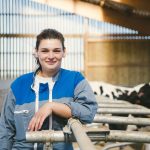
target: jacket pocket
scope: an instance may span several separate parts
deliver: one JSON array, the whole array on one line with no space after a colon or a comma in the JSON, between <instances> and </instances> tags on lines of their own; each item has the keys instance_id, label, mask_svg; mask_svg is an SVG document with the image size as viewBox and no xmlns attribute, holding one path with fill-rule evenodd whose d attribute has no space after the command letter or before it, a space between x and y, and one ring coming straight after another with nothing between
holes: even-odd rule
<instances>
[{"instance_id":1,"label":"jacket pocket","mask_svg":"<svg viewBox=\"0 0 150 150\"><path fill-rule=\"evenodd\" d=\"M25 134L27 130L28 126L29 123L34 113L32 110L24 109L22 110L15 110L14 113L15 120L16 132L16 138L18 138L20 140L25 139Z\"/></svg>"}]
</instances>

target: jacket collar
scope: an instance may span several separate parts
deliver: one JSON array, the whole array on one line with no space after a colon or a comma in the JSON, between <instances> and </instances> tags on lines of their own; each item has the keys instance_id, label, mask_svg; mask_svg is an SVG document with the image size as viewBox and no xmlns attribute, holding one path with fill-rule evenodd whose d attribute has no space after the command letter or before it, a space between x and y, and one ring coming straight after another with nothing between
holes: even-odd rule
<instances>
[{"instance_id":1,"label":"jacket collar","mask_svg":"<svg viewBox=\"0 0 150 150\"><path fill-rule=\"evenodd\" d=\"M62 68L60 68L58 72L52 77L53 82L55 82L59 80ZM31 86L31 87L34 91L34 88L33 88L35 84L35 78L37 74L40 70L39 68L34 71L36 72L33 72L33 82Z\"/></svg>"}]
</instances>

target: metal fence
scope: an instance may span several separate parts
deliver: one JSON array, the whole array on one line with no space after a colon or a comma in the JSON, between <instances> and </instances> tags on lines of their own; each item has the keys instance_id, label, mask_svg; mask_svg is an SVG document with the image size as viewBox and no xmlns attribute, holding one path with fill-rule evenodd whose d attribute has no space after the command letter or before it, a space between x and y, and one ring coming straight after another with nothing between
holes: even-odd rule
<instances>
[{"instance_id":1,"label":"metal fence","mask_svg":"<svg viewBox=\"0 0 150 150\"><path fill-rule=\"evenodd\" d=\"M109 144L111 145L106 145L103 150L110 149L110 148L123 146L140 143L150 143L150 136L149 129L150 121L148 116L146 115L150 115L150 109L144 107L140 105L135 105L125 101L105 99L105 97L100 96L96 98L99 105L100 110L98 110L96 115L94 118L93 124L83 125L77 120L73 119L69 119L67 126L64 127L63 130L56 131L52 130L38 131L30 132L26 132L26 140L29 142L41 142L45 144L49 143L58 142L69 142L76 141L78 144L81 150L88 150L86 149L95 150L96 148L97 147L93 147L91 141L100 142L100 141L109 142L122 142L121 143L114 143ZM115 124L119 126L126 125L140 125L143 127L141 128L137 128L136 131L130 129L130 130L121 131L116 129L110 129L109 126L111 124ZM112 116L113 114L118 115L122 114L124 111L126 115L127 113L127 117ZM141 115L139 116L141 117L136 116L136 117L131 116L131 114ZM104 109L105 107L105 112L101 109ZM110 109L110 106L114 107ZM122 105L121 109L120 105ZM112 110L117 110L117 113L116 111ZM96 143L94 144L98 144L100 143ZM122 143L123 142L125 142L127 143Z\"/></svg>"}]
</instances>

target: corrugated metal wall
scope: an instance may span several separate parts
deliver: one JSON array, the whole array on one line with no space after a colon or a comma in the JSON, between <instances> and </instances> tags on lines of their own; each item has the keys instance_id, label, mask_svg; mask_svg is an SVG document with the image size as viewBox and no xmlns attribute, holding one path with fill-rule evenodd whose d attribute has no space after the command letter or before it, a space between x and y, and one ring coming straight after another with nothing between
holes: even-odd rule
<instances>
[{"instance_id":1,"label":"corrugated metal wall","mask_svg":"<svg viewBox=\"0 0 150 150\"><path fill-rule=\"evenodd\" d=\"M84 33L83 26L83 17L78 16L56 9L49 7L49 6L34 2L30 0L0 0L0 79L10 79L14 78L19 75L29 71L34 70L35 66L34 59L32 55L35 45L35 36L45 28L54 28L58 30L63 33L66 37L66 47L68 51L68 55L63 63L63 67L66 68L82 71L83 69L83 37L80 35Z\"/></svg>"},{"instance_id":2,"label":"corrugated metal wall","mask_svg":"<svg viewBox=\"0 0 150 150\"><path fill-rule=\"evenodd\" d=\"M34 70L35 66L34 59L32 55L35 45L35 37L39 32L45 28L54 28L58 30L64 34L66 38L66 47L68 52L67 56L63 62L63 67L74 70L84 71L84 35L86 31L90 34L122 34L126 33L127 34L137 34L137 32L129 29L114 25L93 20L90 20L86 18L70 13L57 9L53 8L43 4L35 2L31 0L0 0L0 79L12 79L24 73ZM111 37L107 36L107 38L113 38L111 35ZM84 27L88 24L88 28ZM102 38L106 38L103 35Z\"/></svg>"}]
</instances>

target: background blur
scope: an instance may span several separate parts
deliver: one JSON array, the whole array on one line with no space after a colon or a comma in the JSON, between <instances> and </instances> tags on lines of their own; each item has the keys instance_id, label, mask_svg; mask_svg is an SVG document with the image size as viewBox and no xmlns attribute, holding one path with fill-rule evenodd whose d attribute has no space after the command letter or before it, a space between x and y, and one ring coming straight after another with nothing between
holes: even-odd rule
<instances>
[{"instance_id":1,"label":"background blur","mask_svg":"<svg viewBox=\"0 0 150 150\"><path fill-rule=\"evenodd\" d=\"M118 85L129 86L133 86L145 82L149 82L150 78L150 6L148 5L148 0L125 0L0 0L0 89L5 88L15 78L24 73L35 70L36 67L34 58L32 54L35 46L36 35L42 30L46 28L54 28L63 33L66 39L65 43L68 53L63 62L63 67L68 69L81 71L85 75L88 80L95 81L103 81Z\"/></svg>"}]
</instances>

